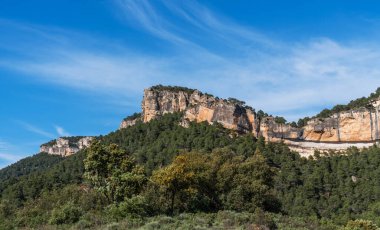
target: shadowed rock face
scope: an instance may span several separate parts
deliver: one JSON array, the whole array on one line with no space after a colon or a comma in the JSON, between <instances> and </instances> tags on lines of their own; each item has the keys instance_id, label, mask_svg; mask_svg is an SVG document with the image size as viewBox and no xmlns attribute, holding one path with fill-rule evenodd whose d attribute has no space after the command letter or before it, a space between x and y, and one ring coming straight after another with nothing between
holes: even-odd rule
<instances>
[{"instance_id":1,"label":"shadowed rock face","mask_svg":"<svg viewBox=\"0 0 380 230\"><path fill-rule=\"evenodd\" d=\"M292 127L289 125L276 123L273 117L265 117L260 121L260 125L259 132L258 136L263 136L266 140L271 141L277 141L281 139L299 139L302 135L302 129Z\"/></svg>"}]
</instances>

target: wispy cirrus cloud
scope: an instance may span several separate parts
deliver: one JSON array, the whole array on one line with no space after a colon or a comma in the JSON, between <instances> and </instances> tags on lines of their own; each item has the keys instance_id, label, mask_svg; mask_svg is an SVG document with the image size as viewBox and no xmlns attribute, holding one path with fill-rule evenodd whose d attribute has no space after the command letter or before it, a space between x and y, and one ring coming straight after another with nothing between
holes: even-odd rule
<instances>
[{"instance_id":1,"label":"wispy cirrus cloud","mask_svg":"<svg viewBox=\"0 0 380 230\"><path fill-rule=\"evenodd\" d=\"M15 122L18 124L26 130L35 134L39 135L39 136L53 139L53 138L65 136L71 136L71 134L65 130L62 126L56 125L53 126L55 133L54 132L50 132L43 129L34 125L24 121L16 120ZM0 148L1 146L1 141L0 143Z\"/></svg>"},{"instance_id":2,"label":"wispy cirrus cloud","mask_svg":"<svg viewBox=\"0 0 380 230\"><path fill-rule=\"evenodd\" d=\"M274 114L284 115L291 120L318 112L323 106L346 102L351 99L367 95L380 85L380 67L378 63L380 56L380 46L367 40L347 42L336 41L330 38L311 38L305 41L280 41L254 29L237 23L223 15L218 14L195 1L175 2L171 1L117 0L114 5L128 26L134 26L165 42L162 49L171 51L156 55L136 50L128 45L101 38L54 28L15 24L9 29L23 37L28 37L27 41L11 41L24 45L22 50L7 48L11 55L5 58L0 58L0 67L20 72L34 79L41 81L103 94L111 94L122 99L135 95L141 95L142 89L154 84L163 84L182 85L203 90L224 97L236 97L244 100L255 108L262 109ZM40 135L51 136L47 132L29 127L30 130L39 131Z\"/></svg>"},{"instance_id":3,"label":"wispy cirrus cloud","mask_svg":"<svg viewBox=\"0 0 380 230\"><path fill-rule=\"evenodd\" d=\"M16 123L18 124L28 131L41 136L49 138L55 138L55 136L54 134L44 130L38 127L26 122L17 120Z\"/></svg>"},{"instance_id":4,"label":"wispy cirrus cloud","mask_svg":"<svg viewBox=\"0 0 380 230\"><path fill-rule=\"evenodd\" d=\"M71 136L71 134L66 131L63 127L59 126L56 125L55 127L56 131L59 136Z\"/></svg>"}]
</instances>

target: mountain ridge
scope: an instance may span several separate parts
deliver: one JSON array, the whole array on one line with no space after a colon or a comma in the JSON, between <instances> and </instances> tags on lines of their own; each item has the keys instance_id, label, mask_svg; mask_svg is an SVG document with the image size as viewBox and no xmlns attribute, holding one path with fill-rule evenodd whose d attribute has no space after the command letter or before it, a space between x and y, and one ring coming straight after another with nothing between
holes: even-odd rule
<instances>
[{"instance_id":1,"label":"mountain ridge","mask_svg":"<svg viewBox=\"0 0 380 230\"><path fill-rule=\"evenodd\" d=\"M278 139L290 139L320 142L364 142L375 141L380 138L380 124L379 120L380 98L377 94L372 94L369 98L365 105L354 107L340 105L339 108L352 108L348 110L338 110L336 106L328 112L329 116L319 116L320 114L311 118L303 119L307 123L297 127L293 124L285 123L285 121L264 113L257 112L251 107L244 104L246 103L233 98L223 99L206 94L194 89L172 86L163 86L159 85L145 89L141 107L141 115L128 119L124 119L119 128L127 127L134 124L138 120L145 122L167 113L180 112L184 112L184 119L200 122L205 121L211 123L216 122L220 123L226 128L232 129L242 133L251 133L256 137L262 136L268 140L278 141ZM351 102L360 101L366 101L362 98ZM331 111L337 111L333 114Z\"/></svg>"},{"instance_id":2,"label":"mountain ridge","mask_svg":"<svg viewBox=\"0 0 380 230\"><path fill-rule=\"evenodd\" d=\"M312 155L315 150L327 151L332 150L344 150L351 146L360 148L369 147L374 143L378 143L380 138L380 89L373 93L367 98L360 98L352 101L347 105L339 105L330 110L326 109L312 118L303 118L297 123L287 123L284 118L266 114L262 110L257 111L243 101L233 98L223 99L197 90L179 86L170 86L156 85L144 90L140 113L135 113L122 120L119 129L125 128L134 125L138 122L146 123L165 114L178 112L184 113L180 125L187 127L190 121L214 123L219 123L224 127L234 131L239 134L250 133L256 138L263 137L268 141L278 142L283 141L290 146L291 150L297 151L304 156ZM40 152L46 152L53 154L65 156L73 154L89 145L92 137L82 137L84 138L73 141L62 138L51 141L54 145L50 146L49 143L41 145ZM351 108L344 111L343 108Z\"/></svg>"}]
</instances>

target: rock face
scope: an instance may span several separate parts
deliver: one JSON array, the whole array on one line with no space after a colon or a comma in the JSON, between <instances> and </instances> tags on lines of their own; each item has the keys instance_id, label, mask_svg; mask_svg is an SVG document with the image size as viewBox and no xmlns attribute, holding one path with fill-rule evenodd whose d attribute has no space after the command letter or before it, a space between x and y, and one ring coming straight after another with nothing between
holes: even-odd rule
<instances>
[{"instance_id":1,"label":"rock face","mask_svg":"<svg viewBox=\"0 0 380 230\"><path fill-rule=\"evenodd\" d=\"M193 121L199 122L206 121L210 123L217 122L221 123L224 127L235 130L239 132L251 132L257 127L255 114L253 110L240 104L217 98L210 95L204 94L196 90L190 91L182 91L160 90L150 88L145 90L144 91L144 97L142 103L142 118L143 122L147 122L157 117L167 113L182 112L184 113L184 118Z\"/></svg>"},{"instance_id":2,"label":"rock face","mask_svg":"<svg viewBox=\"0 0 380 230\"><path fill-rule=\"evenodd\" d=\"M65 156L63 157L69 156L76 153L80 150L85 148L88 147L93 139L93 137L67 137L63 138L59 138L55 140L49 142L40 146L40 152L45 152L49 154L56 155Z\"/></svg>"},{"instance_id":3,"label":"rock face","mask_svg":"<svg viewBox=\"0 0 380 230\"><path fill-rule=\"evenodd\" d=\"M266 140L271 141L277 141L283 139L299 139L302 135L302 130L298 128L291 127L290 125L276 123L273 117L265 117L258 123L260 124L259 131L257 135L258 136L263 136Z\"/></svg>"},{"instance_id":4,"label":"rock face","mask_svg":"<svg viewBox=\"0 0 380 230\"><path fill-rule=\"evenodd\" d=\"M354 110L341 112L334 114L330 117L322 119L314 119L309 121L303 129L303 134L301 139L309 141L334 142L372 142L380 139L379 133L380 129L379 110L380 112L380 100L374 100L368 107L364 107Z\"/></svg>"},{"instance_id":5,"label":"rock face","mask_svg":"<svg viewBox=\"0 0 380 230\"><path fill-rule=\"evenodd\" d=\"M210 123L217 122L221 124L226 128L234 130L241 133L251 133L257 137L262 136L267 140L272 141L276 141L285 139L318 142L371 142L380 139L380 122L379 118L380 104L380 99L373 101L369 106L350 111L341 112L324 119L316 118L308 121L307 125L301 128L290 127L290 125L277 123L274 118L270 116L259 118L254 110L238 100L225 100L194 90L178 87L164 87L152 87L144 90L144 95L142 103L142 108L141 121L147 122L166 113L183 112L184 118L180 125L187 126L186 120L199 122L206 121ZM136 123L137 120L123 120L121 127L127 127Z\"/></svg>"},{"instance_id":6,"label":"rock face","mask_svg":"<svg viewBox=\"0 0 380 230\"><path fill-rule=\"evenodd\" d=\"M127 118L122 121L119 127L119 129L126 128L130 126L136 125L135 124L139 121L141 121L141 117L137 117L139 118Z\"/></svg>"},{"instance_id":7,"label":"rock face","mask_svg":"<svg viewBox=\"0 0 380 230\"><path fill-rule=\"evenodd\" d=\"M268 139L294 138L298 138L301 134L300 130L293 128L288 125L276 123L273 117L266 117L259 119L255 111L251 108L243 105L245 104L235 99L225 100L202 93L197 90L182 89L168 87L159 89L153 87L144 90L144 95L142 103L142 122L148 122L157 117L167 113L184 112L184 119L180 124L186 126L185 120L200 122L205 121L209 123L217 122L221 124L226 128L234 130L241 133L253 133L254 136L263 136Z\"/></svg>"}]
</instances>

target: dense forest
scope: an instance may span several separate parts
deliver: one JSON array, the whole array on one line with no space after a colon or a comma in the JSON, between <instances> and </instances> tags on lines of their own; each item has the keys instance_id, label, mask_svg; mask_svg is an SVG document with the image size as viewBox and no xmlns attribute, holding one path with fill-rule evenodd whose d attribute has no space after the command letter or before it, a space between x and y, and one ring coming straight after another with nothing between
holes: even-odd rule
<instances>
[{"instance_id":1,"label":"dense forest","mask_svg":"<svg viewBox=\"0 0 380 230\"><path fill-rule=\"evenodd\" d=\"M97 138L90 147L66 158L41 153L24 159L0 171L0 229L34 228L41 229L226 229L377 229L380 224L380 149L376 146L361 150L350 148L344 155L331 152L324 153L316 152L315 158L305 159L282 143L268 143L262 138L257 139L250 135L239 135L217 124L191 123L187 129L179 125L181 114L169 114L146 123L139 122L135 125Z\"/></svg>"}]
</instances>

